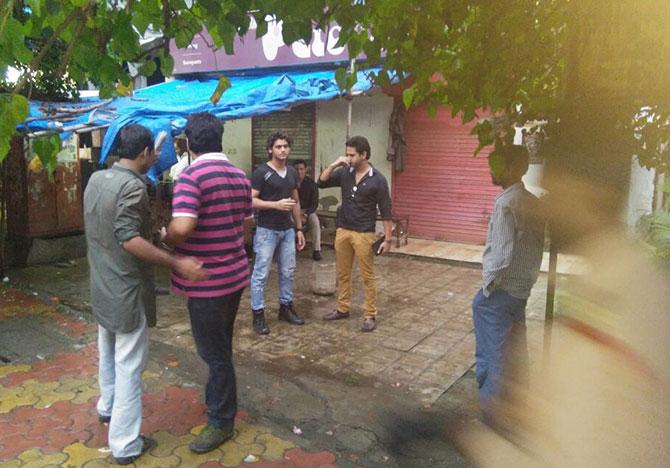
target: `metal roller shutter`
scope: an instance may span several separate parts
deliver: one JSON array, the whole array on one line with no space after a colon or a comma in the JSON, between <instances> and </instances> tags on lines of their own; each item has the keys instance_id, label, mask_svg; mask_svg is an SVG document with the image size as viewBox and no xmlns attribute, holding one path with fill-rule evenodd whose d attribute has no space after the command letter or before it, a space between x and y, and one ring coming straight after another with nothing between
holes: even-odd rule
<instances>
[{"instance_id":1,"label":"metal roller shutter","mask_svg":"<svg viewBox=\"0 0 670 468\"><path fill-rule=\"evenodd\" d=\"M313 167L314 156L315 112L315 105L312 103L294 107L287 111L281 111L252 118L252 161L254 170L258 165L267 161L266 141L268 136L274 132L281 131L289 135L293 141L291 152L289 156L290 160L304 159Z\"/></svg>"},{"instance_id":2,"label":"metal roller shutter","mask_svg":"<svg viewBox=\"0 0 670 468\"><path fill-rule=\"evenodd\" d=\"M395 213L410 214L410 235L414 237L455 242L485 244L489 217L492 211L494 200L501 189L492 185L487 164L488 151L482 151L477 157L473 157L477 142L476 136L470 135L471 125L463 125L458 117L452 118L448 109L441 108L435 118L429 117L422 106L407 112L405 118L405 138L407 145L407 154L404 171L393 173L393 201Z\"/></svg>"}]
</instances>

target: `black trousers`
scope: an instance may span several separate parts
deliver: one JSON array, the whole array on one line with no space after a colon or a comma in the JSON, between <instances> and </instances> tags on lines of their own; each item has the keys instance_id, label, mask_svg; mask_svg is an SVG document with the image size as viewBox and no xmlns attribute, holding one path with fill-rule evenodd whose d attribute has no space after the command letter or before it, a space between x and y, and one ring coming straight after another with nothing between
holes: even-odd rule
<instances>
[{"instance_id":1,"label":"black trousers","mask_svg":"<svg viewBox=\"0 0 670 468\"><path fill-rule=\"evenodd\" d=\"M237 407L236 380L232 356L232 344L235 318L238 310L243 289L232 294L224 296L207 298L189 298L187 305L190 317L192 332L199 355L209 367L209 376L205 391L205 400L207 408L208 425L218 428L233 428Z\"/></svg>"}]
</instances>

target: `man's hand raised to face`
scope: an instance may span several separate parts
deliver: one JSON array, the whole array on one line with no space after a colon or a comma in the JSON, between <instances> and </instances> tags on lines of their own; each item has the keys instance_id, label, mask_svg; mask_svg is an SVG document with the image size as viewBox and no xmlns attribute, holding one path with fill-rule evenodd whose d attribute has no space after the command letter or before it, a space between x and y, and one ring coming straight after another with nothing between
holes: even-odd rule
<instances>
[{"instance_id":1,"label":"man's hand raised to face","mask_svg":"<svg viewBox=\"0 0 670 468\"><path fill-rule=\"evenodd\" d=\"M345 167L350 165L350 161L348 157L344 156L341 156L331 164L331 166L337 168L335 167L345 166Z\"/></svg>"}]
</instances>

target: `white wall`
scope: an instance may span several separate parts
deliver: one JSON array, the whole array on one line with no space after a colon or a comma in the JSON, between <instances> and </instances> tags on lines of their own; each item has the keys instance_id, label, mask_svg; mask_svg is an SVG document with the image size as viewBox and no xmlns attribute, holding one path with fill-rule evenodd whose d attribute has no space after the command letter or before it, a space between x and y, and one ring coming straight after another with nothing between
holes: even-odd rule
<instances>
[{"instance_id":1,"label":"white wall","mask_svg":"<svg viewBox=\"0 0 670 468\"><path fill-rule=\"evenodd\" d=\"M351 135L362 135L369 139L371 147L371 163L381 171L391 185L392 164L385 159L388 140L388 124L393 105L393 99L380 93L370 96L358 96L353 99ZM348 101L344 99L337 99L332 101L322 101L316 103L316 152L314 174L317 178L322 169L344 153L345 149ZM223 151L235 165L250 175L252 167L252 149L251 118L224 122ZM340 199L339 189L325 189L319 196L333 195Z\"/></svg>"},{"instance_id":2,"label":"white wall","mask_svg":"<svg viewBox=\"0 0 670 468\"><path fill-rule=\"evenodd\" d=\"M243 170L249 175L251 175L252 163L252 149L251 118L227 121L224 123L223 147L223 151L235 166Z\"/></svg>"},{"instance_id":3,"label":"white wall","mask_svg":"<svg viewBox=\"0 0 670 468\"><path fill-rule=\"evenodd\" d=\"M631 174L629 187L628 200L625 216L625 221L627 225L633 228L640 217L652 211L652 207L654 195L654 187L655 171L641 167L637 161L637 157L633 157L631 163Z\"/></svg>"},{"instance_id":4,"label":"white wall","mask_svg":"<svg viewBox=\"0 0 670 468\"><path fill-rule=\"evenodd\" d=\"M539 197L540 197L546 194L546 190L544 189L542 184L544 171L544 164L540 163L529 164L528 172L523 176L522 180L528 191Z\"/></svg>"},{"instance_id":5,"label":"white wall","mask_svg":"<svg viewBox=\"0 0 670 468\"><path fill-rule=\"evenodd\" d=\"M389 120L393 107L393 98L378 92L369 96L356 96L352 102L352 117L351 136L360 135L364 136L369 140L371 148L371 163L385 175L391 187L392 163L386 160L386 153L388 141L388 128ZM318 102L316 110L316 144L315 171L317 176L321 171L338 157L344 155L345 149L348 108L348 100L339 98L335 100ZM331 195L341 198L339 188L320 190L320 197Z\"/></svg>"}]
</instances>

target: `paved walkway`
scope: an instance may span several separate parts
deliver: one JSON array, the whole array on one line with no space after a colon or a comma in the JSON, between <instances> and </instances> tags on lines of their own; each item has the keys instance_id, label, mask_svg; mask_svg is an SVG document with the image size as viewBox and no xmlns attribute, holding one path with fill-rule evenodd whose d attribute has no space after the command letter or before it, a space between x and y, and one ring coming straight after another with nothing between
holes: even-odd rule
<instances>
[{"instance_id":1,"label":"paved walkway","mask_svg":"<svg viewBox=\"0 0 670 468\"><path fill-rule=\"evenodd\" d=\"M398 248L393 248L394 252L416 257L445 260L456 262L460 262L480 266L484 249L484 245L478 245L410 238L407 245L402 245ZM588 270L585 262L580 256L565 254L558 255L557 273L562 274L583 274ZM549 264L549 254L545 251L541 267L541 271L547 273Z\"/></svg>"},{"instance_id":2,"label":"paved walkway","mask_svg":"<svg viewBox=\"0 0 670 468\"><path fill-rule=\"evenodd\" d=\"M277 270L271 270L267 294L270 335L261 337L252 332L248 290L244 293L238 317L235 338L240 408L237 437L214 454L215 460L192 456L186 446L205 419L200 396L207 372L195 353L184 298L171 295L158 295L158 326L151 330L150 364L146 374L145 431L159 439L159 446L146 459L150 466L243 466L247 454L260 458L253 466L468 466L449 442L443 426L469 420L477 416L476 389L471 369L474 362L474 341L470 301L480 282L480 268L400 255L376 258L380 312L377 330L368 334L360 333L362 290L356 285L351 319L330 324L320 318L335 308L335 297L313 295L312 286L325 269L333 274L334 252L326 248L323 261L315 264L306 251L298 257L294 303L308 323L300 328L277 321ZM94 403L97 394L95 328L90 322L87 263L84 258L55 265L44 265L11 271L6 286L16 286L28 294L11 293L0 298L0 354L12 362L0 366L0 464L11 466L44 466L47 459L60 466L100 466L109 454L99 451L105 444L105 427L96 422ZM546 278L542 274L527 305L531 361L537 365L541 357ZM167 271L158 271L158 286L169 286ZM78 311L82 320L56 309L59 303L64 311ZM305 430L305 436L295 436L291 430L295 425ZM362 282L355 272L354 285Z\"/></svg>"},{"instance_id":3,"label":"paved walkway","mask_svg":"<svg viewBox=\"0 0 670 468\"><path fill-rule=\"evenodd\" d=\"M261 337L252 331L248 288L244 293L240 308L235 339L235 351L238 358L261 363L292 372L314 372L345 379L368 379L399 388L426 404L433 403L474 364L474 338L471 314L471 300L479 284L481 274L479 269L396 256L376 258L379 293L379 311L378 328L371 335L359 332L361 321L362 287L355 288L352 316L348 321L324 322L321 317L335 308L335 296L317 296L311 291L319 270L330 270L334 284L334 251L326 249L323 262L312 262L307 252L301 254L298 261L294 301L296 308L307 319L307 325L298 327L277 321L277 286L276 265L272 268L266 294L269 324L273 333ZM88 310L88 274L85 259L79 259L69 267L48 265L17 270L11 279L40 291L46 291L78 310ZM151 334L153 340L189 350L194 350L184 299L178 296L169 295L158 297L158 325ZM542 275L529 301L527 314L530 319L542 320L544 316L546 281ZM160 272L158 283L166 287L170 284L166 272ZM361 282L356 270L353 282L358 286Z\"/></svg>"},{"instance_id":4,"label":"paved walkway","mask_svg":"<svg viewBox=\"0 0 670 468\"><path fill-rule=\"evenodd\" d=\"M91 468L109 466L107 443L107 425L98 423L95 407L98 395L96 329L91 322L58 311L54 302L49 304L13 289L0 288L0 328L2 335L0 354L11 362L0 365L0 467L36 467L55 466ZM277 467L332 467L337 457L329 451L307 452L294 442L276 435L270 428L256 422L243 410L237 416L235 437L220 448L204 455L194 455L188 448L188 444L200 430L205 419L200 390L195 383L186 381L176 382L168 376L170 368L177 365L175 361L159 362L153 356L143 376L145 386L143 432L157 440L159 445L135 464L144 467L201 467L234 466ZM21 350L26 354L18 356L16 350Z\"/></svg>"}]
</instances>

